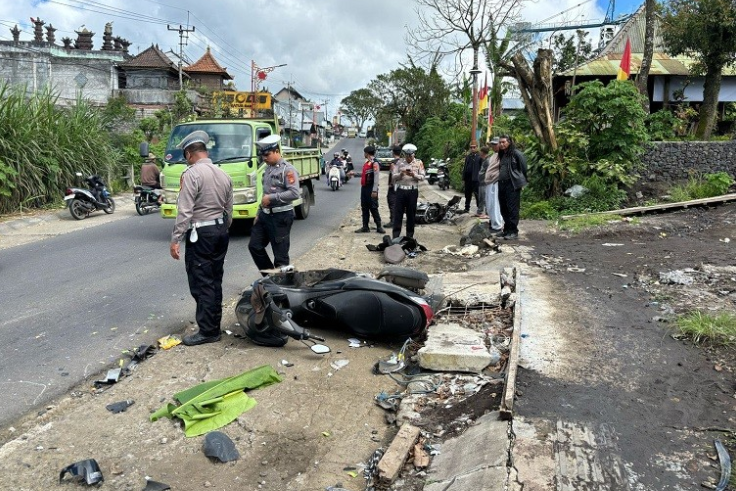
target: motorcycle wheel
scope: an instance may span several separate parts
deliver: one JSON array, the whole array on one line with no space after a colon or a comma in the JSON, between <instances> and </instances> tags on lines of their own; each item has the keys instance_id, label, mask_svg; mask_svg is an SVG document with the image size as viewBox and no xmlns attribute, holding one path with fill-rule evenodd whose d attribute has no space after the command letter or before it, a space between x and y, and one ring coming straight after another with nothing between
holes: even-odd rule
<instances>
[{"instance_id":1,"label":"motorcycle wheel","mask_svg":"<svg viewBox=\"0 0 736 491\"><path fill-rule=\"evenodd\" d=\"M338 184L334 182L331 183L331 188L333 192L337 190L338 188Z\"/></svg>"},{"instance_id":2,"label":"motorcycle wheel","mask_svg":"<svg viewBox=\"0 0 736 491\"><path fill-rule=\"evenodd\" d=\"M140 199L136 198L135 206L136 210L137 213L142 216L148 213L148 209L143 207Z\"/></svg>"},{"instance_id":3,"label":"motorcycle wheel","mask_svg":"<svg viewBox=\"0 0 736 491\"><path fill-rule=\"evenodd\" d=\"M108 207L103 209L103 211L107 214L111 214L114 212L115 208L115 203L113 199L111 198L107 198L106 202L107 200Z\"/></svg>"},{"instance_id":4,"label":"motorcycle wheel","mask_svg":"<svg viewBox=\"0 0 736 491\"><path fill-rule=\"evenodd\" d=\"M69 207L70 213L75 220L81 220L87 217L87 211L83 204L78 199L74 199L69 202Z\"/></svg>"},{"instance_id":5,"label":"motorcycle wheel","mask_svg":"<svg viewBox=\"0 0 736 491\"><path fill-rule=\"evenodd\" d=\"M431 205L427 209L424 216L425 223L429 224L430 223L434 223L440 221L440 212L439 207Z\"/></svg>"}]
</instances>

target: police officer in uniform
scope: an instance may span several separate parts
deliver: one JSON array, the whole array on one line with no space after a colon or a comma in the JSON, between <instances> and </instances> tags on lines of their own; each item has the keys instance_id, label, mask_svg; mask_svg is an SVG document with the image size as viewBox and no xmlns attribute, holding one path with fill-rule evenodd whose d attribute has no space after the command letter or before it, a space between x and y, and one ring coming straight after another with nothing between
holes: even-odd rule
<instances>
[{"instance_id":1,"label":"police officer in uniform","mask_svg":"<svg viewBox=\"0 0 736 491\"><path fill-rule=\"evenodd\" d=\"M399 160L394 166L392 173L392 181L396 190L396 199L394 211L394 218L392 232L392 237L396 238L400 236L404 214L406 214L406 237L414 237L415 219L418 197L418 189L420 182L425 179L425 172L423 162L415 158L417 147L409 143L401 147L405 157Z\"/></svg>"},{"instance_id":2,"label":"police officer in uniform","mask_svg":"<svg viewBox=\"0 0 736 491\"><path fill-rule=\"evenodd\" d=\"M268 164L263 176L263 195L257 215L250 235L249 250L256 266L264 277L275 267L289 266L290 231L294 220L294 210L293 201L300 197L299 177L295 168L282 158L280 151L280 136L272 135L256 142L259 156ZM274 257L273 263L268 255L266 248L270 243L272 248Z\"/></svg>"},{"instance_id":3,"label":"police officer in uniform","mask_svg":"<svg viewBox=\"0 0 736 491\"><path fill-rule=\"evenodd\" d=\"M376 150L374 146L366 146L364 149L364 155L366 161L362 169L361 178L361 192L360 196L362 215L362 227L354 231L357 233L366 233L370 232L369 225L370 216L372 216L376 225L376 231L381 234L386 233L381 225L381 218L379 213L378 204L379 181L380 165L374 158Z\"/></svg>"},{"instance_id":4,"label":"police officer in uniform","mask_svg":"<svg viewBox=\"0 0 736 491\"><path fill-rule=\"evenodd\" d=\"M175 260L180 260L180 242L186 239L185 264L190 291L196 302L196 320L200 331L183 338L183 344L190 346L219 341L221 337L220 326L222 315L222 283L224 262L229 243L228 229L232 221L233 189L230 177L209 159L206 146L209 141L209 134L198 129L186 136L179 145L188 164L180 179L180 191L177 202L177 216L170 245L170 254Z\"/></svg>"}]
</instances>

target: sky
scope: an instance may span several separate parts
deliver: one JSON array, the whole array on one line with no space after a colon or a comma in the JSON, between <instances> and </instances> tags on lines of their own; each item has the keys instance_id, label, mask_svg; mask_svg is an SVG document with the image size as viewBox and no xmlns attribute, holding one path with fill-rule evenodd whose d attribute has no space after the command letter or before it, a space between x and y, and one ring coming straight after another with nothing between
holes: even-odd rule
<instances>
[{"instance_id":1,"label":"sky","mask_svg":"<svg viewBox=\"0 0 736 491\"><path fill-rule=\"evenodd\" d=\"M104 24L113 22L113 35L125 38L132 42L128 52L135 54L156 43L164 52L179 52L179 26L193 28L183 49L184 58L193 63L202 56L208 45L217 60L232 75L238 90L250 90L251 63L263 68L286 64L271 71L261 87L276 92L288 84L308 99L325 105L329 114L334 114L341 100L353 91L364 87L379 74L388 73L407 60L406 32L419 26L415 0L73 0L5 0L0 3L0 40L12 40L10 29L17 24L21 31L20 40L33 40L33 27L29 17L39 18L56 28L57 45L65 37L76 38L75 30L83 26L94 32L94 50L101 47ZM522 11L524 20L532 23L603 19L610 0L527 0ZM615 4L615 16L632 13L644 1L618 0ZM445 66L448 78L456 69L456 64L447 59Z\"/></svg>"}]
</instances>

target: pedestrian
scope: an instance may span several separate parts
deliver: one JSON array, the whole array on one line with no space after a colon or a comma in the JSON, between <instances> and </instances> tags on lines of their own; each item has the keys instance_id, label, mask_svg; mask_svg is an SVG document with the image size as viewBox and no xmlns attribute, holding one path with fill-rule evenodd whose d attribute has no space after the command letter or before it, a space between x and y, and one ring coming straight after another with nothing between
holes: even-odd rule
<instances>
[{"instance_id":1,"label":"pedestrian","mask_svg":"<svg viewBox=\"0 0 736 491\"><path fill-rule=\"evenodd\" d=\"M394 166L392 173L393 183L396 190L396 198L392 231L392 237L396 238L400 236L404 214L406 214L406 236L414 238L415 218L417 204L419 183L424 180L425 176L423 161L415 158L417 148L414 144L407 143L402 148L405 157L399 160Z\"/></svg>"},{"instance_id":2,"label":"pedestrian","mask_svg":"<svg viewBox=\"0 0 736 491\"><path fill-rule=\"evenodd\" d=\"M280 150L280 137L276 135L270 135L256 142L259 155L267 164L262 180L263 196L251 232L249 244L249 250L256 266L263 276L267 276L269 271L276 267L284 267L290 265L289 251L290 247L290 233L294 218L294 210L293 201L300 197L299 177L297 171L292 165L282 158ZM270 244L272 249L274 258L272 262L265 248Z\"/></svg>"},{"instance_id":3,"label":"pedestrian","mask_svg":"<svg viewBox=\"0 0 736 491\"><path fill-rule=\"evenodd\" d=\"M465 197L465 205L464 212L467 213L470 211L470 205L473 195L475 198L477 207L479 208L478 188L479 184L478 183L481 160L478 150L477 142L473 140L470 145L468 155L466 156L463 171L463 177Z\"/></svg>"},{"instance_id":4,"label":"pedestrian","mask_svg":"<svg viewBox=\"0 0 736 491\"><path fill-rule=\"evenodd\" d=\"M503 219L500 212L500 207L498 197L499 160L498 155L499 137L494 137L490 143L493 152L488 159L488 164L484 178L486 189L486 212L489 217L489 226L491 234L498 235L503 233Z\"/></svg>"},{"instance_id":5,"label":"pedestrian","mask_svg":"<svg viewBox=\"0 0 736 491\"><path fill-rule=\"evenodd\" d=\"M357 233L368 233L370 230L368 225L370 216L372 216L376 226L377 233L386 233L382 226L378 206L379 179L380 167L379 163L375 159L376 148L369 145L364 148L364 157L367 159L363 166L361 176L361 187L360 194L362 217L362 227L354 231Z\"/></svg>"},{"instance_id":6,"label":"pedestrian","mask_svg":"<svg viewBox=\"0 0 736 491\"><path fill-rule=\"evenodd\" d=\"M160 189L160 171L156 163L156 156L150 152L145 162L141 168L141 184L155 189Z\"/></svg>"},{"instance_id":7,"label":"pedestrian","mask_svg":"<svg viewBox=\"0 0 736 491\"><path fill-rule=\"evenodd\" d=\"M499 141L499 162L498 195L501 215L504 222L502 238L506 240L513 240L518 238L518 228L521 194L522 189L527 183L527 166L526 159L522 152L516 149L511 138L507 136L500 136Z\"/></svg>"},{"instance_id":8,"label":"pedestrian","mask_svg":"<svg viewBox=\"0 0 736 491\"><path fill-rule=\"evenodd\" d=\"M170 245L170 255L176 260L180 260L180 242L186 239L185 264L190 292L196 303L196 319L199 332L183 337L183 344L190 346L220 341L220 326L222 315L222 283L224 263L229 243L228 229L232 222L233 188L231 178L208 158L207 144L210 137L205 131L197 130L184 137L178 146L182 151L188 165L180 179L180 190L177 202L177 214Z\"/></svg>"},{"instance_id":9,"label":"pedestrian","mask_svg":"<svg viewBox=\"0 0 736 491\"><path fill-rule=\"evenodd\" d=\"M393 175L394 167L401 158L401 145L395 145L392 147L393 159L389 169L388 181L387 200L389 211L389 223L385 224L387 228L393 228L394 219L394 210L396 199L396 190L393 181Z\"/></svg>"},{"instance_id":10,"label":"pedestrian","mask_svg":"<svg viewBox=\"0 0 736 491\"><path fill-rule=\"evenodd\" d=\"M485 175L489 162L489 148L485 146L480 148L481 165L479 170L478 189L478 209L476 216L482 219L488 218L485 197L486 190Z\"/></svg>"}]
</instances>

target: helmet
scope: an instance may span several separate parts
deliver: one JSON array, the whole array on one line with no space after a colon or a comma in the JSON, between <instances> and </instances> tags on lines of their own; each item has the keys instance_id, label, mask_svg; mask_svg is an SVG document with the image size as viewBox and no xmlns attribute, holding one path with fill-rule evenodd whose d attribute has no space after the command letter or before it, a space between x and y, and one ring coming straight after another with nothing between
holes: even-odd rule
<instances>
[{"instance_id":1,"label":"helmet","mask_svg":"<svg viewBox=\"0 0 736 491\"><path fill-rule=\"evenodd\" d=\"M406 154L410 154L412 155L417 152L417 147L411 143L407 143L402 147L402 151Z\"/></svg>"},{"instance_id":2,"label":"helmet","mask_svg":"<svg viewBox=\"0 0 736 491\"><path fill-rule=\"evenodd\" d=\"M277 135L270 135L256 142L258 153L260 155L270 151L279 150L280 137Z\"/></svg>"},{"instance_id":3,"label":"helmet","mask_svg":"<svg viewBox=\"0 0 736 491\"><path fill-rule=\"evenodd\" d=\"M337 157L341 154L338 152L334 152L334 155L333 156Z\"/></svg>"}]
</instances>

